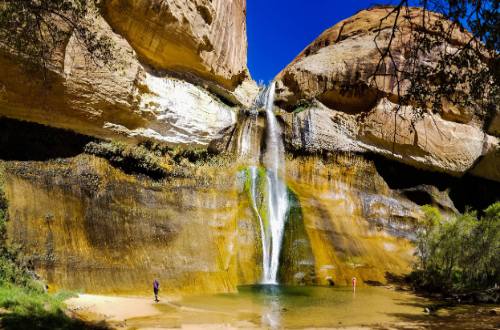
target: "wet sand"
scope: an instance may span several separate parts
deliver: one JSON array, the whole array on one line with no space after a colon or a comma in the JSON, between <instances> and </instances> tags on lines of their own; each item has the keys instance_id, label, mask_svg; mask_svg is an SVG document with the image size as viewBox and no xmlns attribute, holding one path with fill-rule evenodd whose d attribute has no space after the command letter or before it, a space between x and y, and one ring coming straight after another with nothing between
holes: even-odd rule
<instances>
[{"instance_id":1,"label":"wet sand","mask_svg":"<svg viewBox=\"0 0 500 330\"><path fill-rule=\"evenodd\" d=\"M104 320L114 322L118 322L137 317L150 317L161 314L161 312L155 305L152 299L124 297L106 296L96 295L80 294L78 297L67 300L66 303L68 310L84 317L85 318L89 317L95 320Z\"/></svg>"}]
</instances>

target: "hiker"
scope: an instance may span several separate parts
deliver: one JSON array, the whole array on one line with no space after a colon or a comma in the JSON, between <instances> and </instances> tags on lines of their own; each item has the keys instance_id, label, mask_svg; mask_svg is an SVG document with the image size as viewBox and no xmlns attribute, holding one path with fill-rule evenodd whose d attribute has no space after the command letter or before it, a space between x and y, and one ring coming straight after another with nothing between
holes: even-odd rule
<instances>
[{"instance_id":1,"label":"hiker","mask_svg":"<svg viewBox=\"0 0 500 330\"><path fill-rule=\"evenodd\" d=\"M156 279L154 279L153 284L153 289L155 297L155 302L159 302L158 295L159 289L159 285L160 287L158 280Z\"/></svg>"},{"instance_id":2,"label":"hiker","mask_svg":"<svg viewBox=\"0 0 500 330\"><path fill-rule=\"evenodd\" d=\"M356 284L357 280L356 277L354 277L352 278L352 282L353 292L357 291L356 290Z\"/></svg>"}]
</instances>

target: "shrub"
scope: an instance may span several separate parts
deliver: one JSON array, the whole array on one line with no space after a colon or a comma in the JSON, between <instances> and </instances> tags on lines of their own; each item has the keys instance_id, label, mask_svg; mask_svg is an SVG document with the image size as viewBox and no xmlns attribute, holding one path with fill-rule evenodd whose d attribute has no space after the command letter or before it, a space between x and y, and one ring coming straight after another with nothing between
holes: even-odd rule
<instances>
[{"instance_id":1,"label":"shrub","mask_svg":"<svg viewBox=\"0 0 500 330\"><path fill-rule=\"evenodd\" d=\"M152 152L157 156L162 156L167 157L177 164L181 164L182 162L187 161L194 163L206 162L211 158L211 154L207 150L202 148L179 147L172 148L163 144L156 143L151 141L146 141L138 145Z\"/></svg>"},{"instance_id":2,"label":"shrub","mask_svg":"<svg viewBox=\"0 0 500 330\"><path fill-rule=\"evenodd\" d=\"M439 291L450 292L489 288L500 281L500 202L497 202L486 209L482 217L478 218L476 211L468 211L449 220L443 219L436 208L428 206L423 207L424 215L424 222L417 234L416 254L419 261L410 277L413 282L417 287L432 291Z\"/></svg>"},{"instance_id":3,"label":"shrub","mask_svg":"<svg viewBox=\"0 0 500 330\"><path fill-rule=\"evenodd\" d=\"M49 294L31 291L18 286L8 285L4 285L0 287L0 306L9 310L9 313L2 315L1 320L2 329L48 329L106 329L106 325L96 325L87 323L81 320L69 318L64 312L64 300L76 295L66 292L55 294Z\"/></svg>"}]
</instances>

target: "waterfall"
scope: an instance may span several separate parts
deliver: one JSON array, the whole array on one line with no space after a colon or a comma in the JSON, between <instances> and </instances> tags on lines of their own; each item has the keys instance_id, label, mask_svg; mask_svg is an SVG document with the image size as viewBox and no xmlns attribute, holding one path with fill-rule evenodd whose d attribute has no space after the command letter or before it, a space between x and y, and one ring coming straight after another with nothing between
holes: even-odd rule
<instances>
[{"instance_id":1,"label":"waterfall","mask_svg":"<svg viewBox=\"0 0 500 330\"><path fill-rule=\"evenodd\" d=\"M269 272L264 275L264 283L269 284L276 284L279 265L279 261L286 219L288 211L288 195L287 188L284 182L284 166L285 162L283 141L280 127L273 110L275 91L275 84L273 81L267 90L265 101L265 107L267 122L266 153L265 152L264 163L267 169L267 194L268 218L271 235L271 254Z\"/></svg>"},{"instance_id":2,"label":"waterfall","mask_svg":"<svg viewBox=\"0 0 500 330\"><path fill-rule=\"evenodd\" d=\"M253 150L248 146L253 144L252 128L256 125L255 117L251 115L246 118L238 138L239 144L238 151L241 159L253 166L248 167L249 191L249 196L251 200L251 206L259 222L262 242L263 284L277 284L277 277L285 224L288 211L288 194L286 185L284 181L284 166L285 162L281 128L273 111L275 88L275 82L263 90L256 101L256 108L264 107L267 121L266 142L266 149L261 163L266 168L265 175L259 176L257 164L260 158L260 150ZM260 182L265 178L265 191L260 191L262 186ZM266 214L261 214L260 205L265 205ZM257 202L258 196L264 196L264 201Z\"/></svg>"}]
</instances>

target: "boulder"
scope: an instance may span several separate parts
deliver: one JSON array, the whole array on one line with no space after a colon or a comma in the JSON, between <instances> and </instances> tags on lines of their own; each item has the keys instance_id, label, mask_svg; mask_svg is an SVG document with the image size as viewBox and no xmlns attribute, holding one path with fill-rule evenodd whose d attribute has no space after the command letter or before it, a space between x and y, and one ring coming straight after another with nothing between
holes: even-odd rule
<instances>
[{"instance_id":1,"label":"boulder","mask_svg":"<svg viewBox=\"0 0 500 330\"><path fill-rule=\"evenodd\" d=\"M406 86L401 86L398 94L398 82L391 77L373 76L381 58L380 49L388 48L396 15L388 15L394 7L376 7L361 11L352 17L340 22L324 32L298 55L276 78L279 104L286 109L291 110L295 109L299 100L316 98L330 108L349 113L356 113L366 111L376 104L381 95L396 101L399 93L404 94ZM410 25L421 26L422 10L418 8L410 8L404 13L406 18L398 21L398 31L390 46L396 64L401 68L405 63L404 47L410 36ZM454 29L449 39L449 49L453 49L469 40L470 34ZM440 18L437 14L426 12L426 24L428 25ZM419 59L424 62L433 62L437 55L432 51L430 54ZM461 121L466 120L468 114L455 114ZM390 67L393 63L380 63ZM459 111L464 109L453 109L453 113Z\"/></svg>"},{"instance_id":2,"label":"boulder","mask_svg":"<svg viewBox=\"0 0 500 330\"><path fill-rule=\"evenodd\" d=\"M432 205L439 208L440 210L449 214L454 214L459 213L449 195L449 193L447 190L441 191L437 188L433 186L423 184L418 186L402 189L400 191L404 196L415 203L419 205Z\"/></svg>"},{"instance_id":3,"label":"boulder","mask_svg":"<svg viewBox=\"0 0 500 330\"><path fill-rule=\"evenodd\" d=\"M469 125L452 122L442 119L439 115L427 114L420 118L413 118L414 108L405 106L401 107L383 98L367 116L359 119L360 127L358 138L366 150L385 155L413 166L431 170L440 171L459 176L471 169L480 157L494 152L498 147L498 139L487 135L479 128Z\"/></svg>"}]
</instances>

